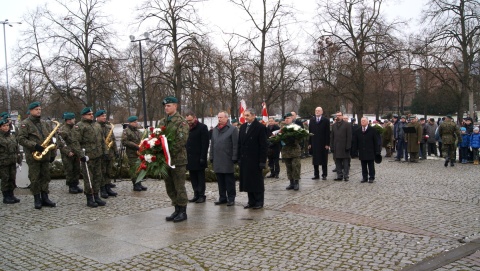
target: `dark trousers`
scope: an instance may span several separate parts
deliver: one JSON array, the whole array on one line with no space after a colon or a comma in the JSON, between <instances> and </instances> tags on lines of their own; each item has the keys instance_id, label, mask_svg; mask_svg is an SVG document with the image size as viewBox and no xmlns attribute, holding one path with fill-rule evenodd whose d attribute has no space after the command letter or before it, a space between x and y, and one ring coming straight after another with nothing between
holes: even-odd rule
<instances>
[{"instance_id":1,"label":"dark trousers","mask_svg":"<svg viewBox=\"0 0 480 271\"><path fill-rule=\"evenodd\" d=\"M443 157L442 151L443 149L442 141L441 143L439 140L438 144L439 156L442 157Z\"/></svg>"},{"instance_id":2,"label":"dark trousers","mask_svg":"<svg viewBox=\"0 0 480 271\"><path fill-rule=\"evenodd\" d=\"M396 159L400 159L405 158L405 161L408 161L408 157L407 144L403 139L399 139L397 143L397 154Z\"/></svg>"},{"instance_id":3,"label":"dark trousers","mask_svg":"<svg viewBox=\"0 0 480 271\"><path fill-rule=\"evenodd\" d=\"M349 178L350 159L351 158L336 158L335 161L337 173L337 177L340 178Z\"/></svg>"},{"instance_id":4,"label":"dark trousers","mask_svg":"<svg viewBox=\"0 0 480 271\"><path fill-rule=\"evenodd\" d=\"M459 147L460 157L460 162L463 162L463 160L468 160L468 156L469 148L467 147Z\"/></svg>"},{"instance_id":5,"label":"dark trousers","mask_svg":"<svg viewBox=\"0 0 480 271\"><path fill-rule=\"evenodd\" d=\"M327 164L325 163L323 164L322 165L322 177L327 177L327 172L328 172L327 168ZM313 165L314 169L314 175L315 177L319 177L320 176L319 173L319 165Z\"/></svg>"},{"instance_id":6,"label":"dark trousers","mask_svg":"<svg viewBox=\"0 0 480 271\"><path fill-rule=\"evenodd\" d=\"M278 175L280 172L279 156L278 155L276 156L269 156L268 159L268 165L270 169L272 175L273 174Z\"/></svg>"},{"instance_id":7,"label":"dark trousers","mask_svg":"<svg viewBox=\"0 0 480 271\"><path fill-rule=\"evenodd\" d=\"M219 193L219 201L234 201L236 196L236 191L234 173L216 173L218 187Z\"/></svg>"},{"instance_id":8,"label":"dark trousers","mask_svg":"<svg viewBox=\"0 0 480 271\"><path fill-rule=\"evenodd\" d=\"M365 181L368 177L369 180L374 180L375 178L375 171L374 160L361 160L362 172L362 176Z\"/></svg>"},{"instance_id":9,"label":"dark trousers","mask_svg":"<svg viewBox=\"0 0 480 271\"><path fill-rule=\"evenodd\" d=\"M428 143L428 155L432 155L432 154L436 156L437 156L436 143Z\"/></svg>"},{"instance_id":10,"label":"dark trousers","mask_svg":"<svg viewBox=\"0 0 480 271\"><path fill-rule=\"evenodd\" d=\"M248 192L248 204L252 206L263 206L264 204L264 192Z\"/></svg>"},{"instance_id":11,"label":"dark trousers","mask_svg":"<svg viewBox=\"0 0 480 271\"><path fill-rule=\"evenodd\" d=\"M477 148L472 148L473 155L473 159L474 161L479 159L479 149Z\"/></svg>"},{"instance_id":12,"label":"dark trousers","mask_svg":"<svg viewBox=\"0 0 480 271\"><path fill-rule=\"evenodd\" d=\"M202 170L191 170L189 171L193 192L194 190L194 196L197 196L204 197L205 195L206 186L205 181L205 169L200 169Z\"/></svg>"},{"instance_id":13,"label":"dark trousers","mask_svg":"<svg viewBox=\"0 0 480 271\"><path fill-rule=\"evenodd\" d=\"M426 151L426 143L420 143L420 156L422 159L426 159L427 154Z\"/></svg>"}]
</instances>

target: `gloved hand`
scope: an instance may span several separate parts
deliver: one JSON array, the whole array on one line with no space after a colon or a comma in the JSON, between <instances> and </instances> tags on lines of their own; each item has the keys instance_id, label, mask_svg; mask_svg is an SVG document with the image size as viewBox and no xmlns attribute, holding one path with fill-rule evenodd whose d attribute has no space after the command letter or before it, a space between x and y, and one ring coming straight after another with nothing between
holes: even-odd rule
<instances>
[{"instance_id":1,"label":"gloved hand","mask_svg":"<svg viewBox=\"0 0 480 271\"><path fill-rule=\"evenodd\" d=\"M83 156L85 157L81 157L80 160L85 163L85 162L89 161L89 157L87 156Z\"/></svg>"},{"instance_id":2,"label":"gloved hand","mask_svg":"<svg viewBox=\"0 0 480 271\"><path fill-rule=\"evenodd\" d=\"M265 163L259 163L259 166L261 170L265 169L266 165Z\"/></svg>"},{"instance_id":3,"label":"gloved hand","mask_svg":"<svg viewBox=\"0 0 480 271\"><path fill-rule=\"evenodd\" d=\"M199 163L200 161L200 166L203 167L207 166L206 165L206 161L204 159L200 159Z\"/></svg>"},{"instance_id":4,"label":"gloved hand","mask_svg":"<svg viewBox=\"0 0 480 271\"><path fill-rule=\"evenodd\" d=\"M38 144L36 144L34 148L36 150L34 151L42 152L46 149L45 148Z\"/></svg>"},{"instance_id":5,"label":"gloved hand","mask_svg":"<svg viewBox=\"0 0 480 271\"><path fill-rule=\"evenodd\" d=\"M108 154L104 154L103 157L104 160L106 161L110 161L110 156Z\"/></svg>"},{"instance_id":6,"label":"gloved hand","mask_svg":"<svg viewBox=\"0 0 480 271\"><path fill-rule=\"evenodd\" d=\"M50 157L50 158L49 162L52 163L55 161L55 157L54 156Z\"/></svg>"}]
</instances>

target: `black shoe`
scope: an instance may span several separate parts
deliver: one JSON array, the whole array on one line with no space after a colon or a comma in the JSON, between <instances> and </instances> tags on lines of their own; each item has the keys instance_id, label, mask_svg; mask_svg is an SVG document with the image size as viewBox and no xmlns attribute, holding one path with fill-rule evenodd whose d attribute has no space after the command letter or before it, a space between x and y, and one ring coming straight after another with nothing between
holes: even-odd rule
<instances>
[{"instance_id":1,"label":"black shoe","mask_svg":"<svg viewBox=\"0 0 480 271\"><path fill-rule=\"evenodd\" d=\"M290 190L294 189L294 181L292 180L290 180L290 185L286 187L286 190Z\"/></svg>"},{"instance_id":2,"label":"black shoe","mask_svg":"<svg viewBox=\"0 0 480 271\"><path fill-rule=\"evenodd\" d=\"M9 191L4 191L2 192L3 196L3 203L8 204L12 204L16 203L14 199L10 196Z\"/></svg>"},{"instance_id":3,"label":"black shoe","mask_svg":"<svg viewBox=\"0 0 480 271\"><path fill-rule=\"evenodd\" d=\"M362 179L361 183L365 183L369 181L366 179Z\"/></svg>"},{"instance_id":4,"label":"black shoe","mask_svg":"<svg viewBox=\"0 0 480 271\"><path fill-rule=\"evenodd\" d=\"M375 180L371 179L367 182L369 183L373 183L374 181Z\"/></svg>"},{"instance_id":5,"label":"black shoe","mask_svg":"<svg viewBox=\"0 0 480 271\"><path fill-rule=\"evenodd\" d=\"M108 195L111 196L116 197L118 195L117 192L113 191L109 185L107 185L109 184L105 185L105 189Z\"/></svg>"},{"instance_id":6,"label":"black shoe","mask_svg":"<svg viewBox=\"0 0 480 271\"><path fill-rule=\"evenodd\" d=\"M9 190L11 191L8 191L10 196L15 202L15 203L19 203L20 201L20 199L16 198L14 195L13 190Z\"/></svg>"},{"instance_id":7,"label":"black shoe","mask_svg":"<svg viewBox=\"0 0 480 271\"><path fill-rule=\"evenodd\" d=\"M279 179L279 174L276 174L274 178Z\"/></svg>"},{"instance_id":8,"label":"black shoe","mask_svg":"<svg viewBox=\"0 0 480 271\"><path fill-rule=\"evenodd\" d=\"M142 190L143 191L147 191L148 188L145 186L143 186L143 185L140 181L139 185Z\"/></svg>"},{"instance_id":9,"label":"black shoe","mask_svg":"<svg viewBox=\"0 0 480 271\"><path fill-rule=\"evenodd\" d=\"M327 178L327 176L322 176L322 180L326 180Z\"/></svg>"},{"instance_id":10,"label":"black shoe","mask_svg":"<svg viewBox=\"0 0 480 271\"><path fill-rule=\"evenodd\" d=\"M196 203L204 203L206 200L206 196L200 196L197 201L194 202Z\"/></svg>"},{"instance_id":11,"label":"black shoe","mask_svg":"<svg viewBox=\"0 0 480 271\"><path fill-rule=\"evenodd\" d=\"M99 193L94 193L94 200L98 205L99 206L105 206L106 204L106 202L101 199L98 194Z\"/></svg>"},{"instance_id":12,"label":"black shoe","mask_svg":"<svg viewBox=\"0 0 480 271\"><path fill-rule=\"evenodd\" d=\"M446 168L448 165L449 161L447 160L445 160L444 165Z\"/></svg>"},{"instance_id":13,"label":"black shoe","mask_svg":"<svg viewBox=\"0 0 480 271\"><path fill-rule=\"evenodd\" d=\"M256 205L252 208L255 209L259 209L263 208L263 205L261 204L257 204L259 205Z\"/></svg>"},{"instance_id":14,"label":"black shoe","mask_svg":"<svg viewBox=\"0 0 480 271\"><path fill-rule=\"evenodd\" d=\"M110 184L106 184L111 188L115 188L117 186L113 183L108 183Z\"/></svg>"},{"instance_id":15,"label":"black shoe","mask_svg":"<svg viewBox=\"0 0 480 271\"><path fill-rule=\"evenodd\" d=\"M79 187L75 186L69 186L69 193L72 194L77 194L82 192L79 192L77 188Z\"/></svg>"},{"instance_id":16,"label":"black shoe","mask_svg":"<svg viewBox=\"0 0 480 271\"><path fill-rule=\"evenodd\" d=\"M106 199L110 196L109 195L106 190L105 186L102 186L100 189L100 196L105 199Z\"/></svg>"},{"instance_id":17,"label":"black shoe","mask_svg":"<svg viewBox=\"0 0 480 271\"><path fill-rule=\"evenodd\" d=\"M248 204L244 206L244 209L254 208L255 205L251 204Z\"/></svg>"},{"instance_id":18,"label":"black shoe","mask_svg":"<svg viewBox=\"0 0 480 271\"><path fill-rule=\"evenodd\" d=\"M342 178L338 177L333 180L335 181L341 181L344 179Z\"/></svg>"},{"instance_id":19,"label":"black shoe","mask_svg":"<svg viewBox=\"0 0 480 271\"><path fill-rule=\"evenodd\" d=\"M320 179L320 177L319 176L315 176L310 179L315 180Z\"/></svg>"},{"instance_id":20,"label":"black shoe","mask_svg":"<svg viewBox=\"0 0 480 271\"><path fill-rule=\"evenodd\" d=\"M90 194L91 195L86 195L87 201L87 206L93 208L99 207L98 206L98 204L94 201L94 197Z\"/></svg>"},{"instance_id":21,"label":"black shoe","mask_svg":"<svg viewBox=\"0 0 480 271\"><path fill-rule=\"evenodd\" d=\"M337 172L337 169L336 168L331 171L333 172Z\"/></svg>"},{"instance_id":22,"label":"black shoe","mask_svg":"<svg viewBox=\"0 0 480 271\"><path fill-rule=\"evenodd\" d=\"M166 221L173 221L178 214L179 214L179 208L180 208L179 206L175 206L175 210L170 216L166 217Z\"/></svg>"},{"instance_id":23,"label":"black shoe","mask_svg":"<svg viewBox=\"0 0 480 271\"><path fill-rule=\"evenodd\" d=\"M34 205L35 209L41 209L42 207L42 201L41 196L40 194L36 194L35 196L34 194Z\"/></svg>"},{"instance_id":24,"label":"black shoe","mask_svg":"<svg viewBox=\"0 0 480 271\"><path fill-rule=\"evenodd\" d=\"M55 207L56 207L56 203L51 201L48 197L48 194L46 193L41 193L42 202L42 206Z\"/></svg>"},{"instance_id":25,"label":"black shoe","mask_svg":"<svg viewBox=\"0 0 480 271\"><path fill-rule=\"evenodd\" d=\"M179 206L179 213L173 220L174 223L180 222L186 220L187 220L186 207L187 206Z\"/></svg>"},{"instance_id":26,"label":"black shoe","mask_svg":"<svg viewBox=\"0 0 480 271\"><path fill-rule=\"evenodd\" d=\"M345 182L349 181L349 179L347 176L345 179L344 177L344 181L347 181Z\"/></svg>"},{"instance_id":27,"label":"black shoe","mask_svg":"<svg viewBox=\"0 0 480 271\"><path fill-rule=\"evenodd\" d=\"M300 190L299 189L299 180L295 180L294 183L294 187L292 188L296 191Z\"/></svg>"},{"instance_id":28,"label":"black shoe","mask_svg":"<svg viewBox=\"0 0 480 271\"><path fill-rule=\"evenodd\" d=\"M134 183L133 188L134 191L139 191L137 192L143 191L143 190L139 184L141 183Z\"/></svg>"},{"instance_id":29,"label":"black shoe","mask_svg":"<svg viewBox=\"0 0 480 271\"><path fill-rule=\"evenodd\" d=\"M198 194L197 196L196 194L193 198L188 200L190 202L196 202L199 198Z\"/></svg>"},{"instance_id":30,"label":"black shoe","mask_svg":"<svg viewBox=\"0 0 480 271\"><path fill-rule=\"evenodd\" d=\"M454 167L454 162L451 162L450 165L452 167Z\"/></svg>"},{"instance_id":31,"label":"black shoe","mask_svg":"<svg viewBox=\"0 0 480 271\"><path fill-rule=\"evenodd\" d=\"M399 158L397 158L393 161L401 161L401 159Z\"/></svg>"},{"instance_id":32,"label":"black shoe","mask_svg":"<svg viewBox=\"0 0 480 271\"><path fill-rule=\"evenodd\" d=\"M226 199L225 201L221 200L223 201L218 200L220 201L215 201L214 204L217 205L227 204L227 203Z\"/></svg>"},{"instance_id":33,"label":"black shoe","mask_svg":"<svg viewBox=\"0 0 480 271\"><path fill-rule=\"evenodd\" d=\"M225 205L230 206L234 206L235 204L235 202L234 201L230 201Z\"/></svg>"}]
</instances>

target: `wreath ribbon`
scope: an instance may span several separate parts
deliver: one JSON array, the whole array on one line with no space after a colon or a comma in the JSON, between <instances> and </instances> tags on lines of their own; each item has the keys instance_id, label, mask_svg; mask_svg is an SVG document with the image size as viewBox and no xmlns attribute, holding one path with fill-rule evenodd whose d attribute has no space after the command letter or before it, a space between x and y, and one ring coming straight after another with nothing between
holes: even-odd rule
<instances>
[{"instance_id":1,"label":"wreath ribbon","mask_svg":"<svg viewBox=\"0 0 480 271\"><path fill-rule=\"evenodd\" d=\"M164 155L165 156L165 160L167 164L170 168L175 168L175 165L172 166L171 163L171 158L168 143L168 141L165 135L160 135L160 138Z\"/></svg>"}]
</instances>

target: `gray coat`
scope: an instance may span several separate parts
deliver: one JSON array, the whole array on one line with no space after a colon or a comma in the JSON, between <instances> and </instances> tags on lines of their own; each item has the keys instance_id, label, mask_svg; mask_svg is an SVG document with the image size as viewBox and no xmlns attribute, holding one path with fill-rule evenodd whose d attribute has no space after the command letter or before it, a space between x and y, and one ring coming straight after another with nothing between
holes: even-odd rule
<instances>
[{"instance_id":1,"label":"gray coat","mask_svg":"<svg viewBox=\"0 0 480 271\"><path fill-rule=\"evenodd\" d=\"M340 122L335 122L332 127L331 133L330 146L333 152L334 159L339 159L350 158L350 151L352 143L352 136L351 125L347 122L342 121Z\"/></svg>"},{"instance_id":2,"label":"gray coat","mask_svg":"<svg viewBox=\"0 0 480 271\"><path fill-rule=\"evenodd\" d=\"M431 123L427 123L426 126L426 134L430 137L427 139L427 143L434 143L436 142L435 138L435 134L438 126L437 125L436 123L430 124Z\"/></svg>"},{"instance_id":3,"label":"gray coat","mask_svg":"<svg viewBox=\"0 0 480 271\"><path fill-rule=\"evenodd\" d=\"M238 129L231 125L232 124L228 124L220 130L218 126L214 128L212 132L212 136L210 146L210 160L213 161L213 169L215 173L234 173L234 165L233 161L237 161L238 141Z\"/></svg>"}]
</instances>

